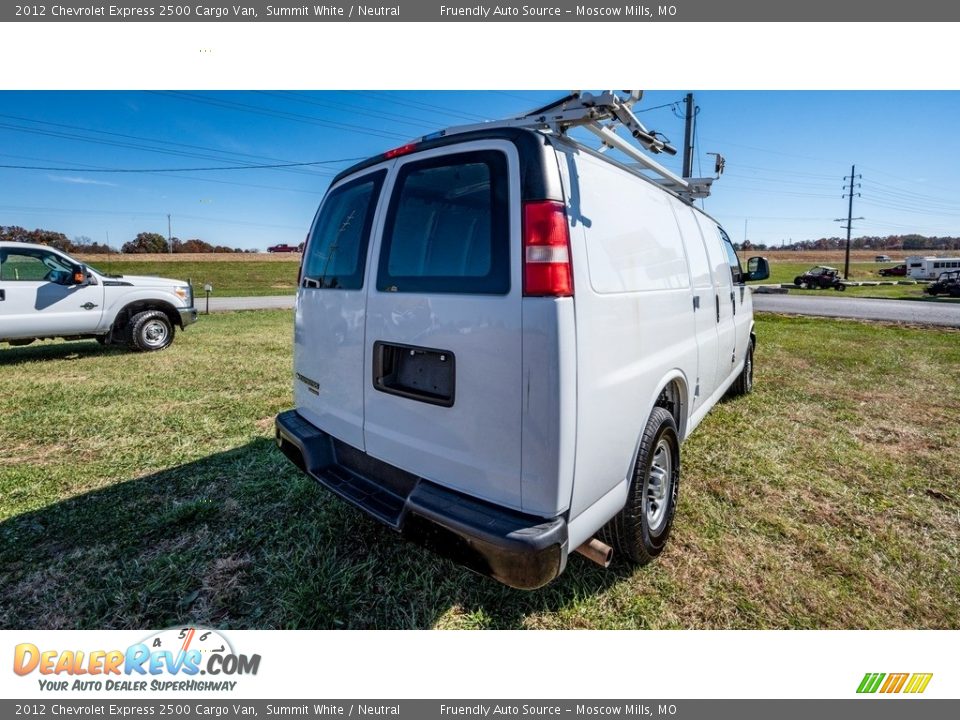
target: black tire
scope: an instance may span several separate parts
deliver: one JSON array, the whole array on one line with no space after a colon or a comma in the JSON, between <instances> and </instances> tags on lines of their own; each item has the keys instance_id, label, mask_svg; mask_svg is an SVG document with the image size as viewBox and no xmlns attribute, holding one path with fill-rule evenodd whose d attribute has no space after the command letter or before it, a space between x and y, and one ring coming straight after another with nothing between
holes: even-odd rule
<instances>
[{"instance_id":1,"label":"black tire","mask_svg":"<svg viewBox=\"0 0 960 720\"><path fill-rule=\"evenodd\" d=\"M145 352L162 350L170 346L174 338L174 327L164 312L155 310L148 310L135 314L128 323L129 343L134 350Z\"/></svg>"},{"instance_id":2,"label":"black tire","mask_svg":"<svg viewBox=\"0 0 960 720\"><path fill-rule=\"evenodd\" d=\"M804 283L801 277L797 275L794 279L793 283L799 287L803 287Z\"/></svg>"},{"instance_id":3,"label":"black tire","mask_svg":"<svg viewBox=\"0 0 960 720\"><path fill-rule=\"evenodd\" d=\"M734 397L746 395L752 392L753 386L753 363L754 345L752 341L748 349L743 369L731 386L729 394Z\"/></svg>"},{"instance_id":4,"label":"black tire","mask_svg":"<svg viewBox=\"0 0 960 720\"><path fill-rule=\"evenodd\" d=\"M838 283L835 287L836 290L842 292L846 290L846 285L841 283Z\"/></svg>"},{"instance_id":5,"label":"black tire","mask_svg":"<svg viewBox=\"0 0 960 720\"><path fill-rule=\"evenodd\" d=\"M601 529L599 537L614 548L615 556L622 556L634 564L647 564L662 552L669 537L676 508L680 476L680 449L677 428L673 417L666 408L656 407L647 421L624 508ZM663 452L669 452L669 467L664 467ZM662 478L658 486L657 477Z\"/></svg>"},{"instance_id":6,"label":"black tire","mask_svg":"<svg viewBox=\"0 0 960 720\"><path fill-rule=\"evenodd\" d=\"M95 337L98 344L102 346L106 346L110 344L108 341L109 336L105 335L99 335Z\"/></svg>"}]
</instances>

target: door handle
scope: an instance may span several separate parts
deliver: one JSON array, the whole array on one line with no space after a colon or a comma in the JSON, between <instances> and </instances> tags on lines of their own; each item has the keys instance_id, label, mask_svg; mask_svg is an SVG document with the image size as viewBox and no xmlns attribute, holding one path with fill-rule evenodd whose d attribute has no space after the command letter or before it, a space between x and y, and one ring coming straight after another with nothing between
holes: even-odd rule
<instances>
[{"instance_id":1,"label":"door handle","mask_svg":"<svg viewBox=\"0 0 960 720\"><path fill-rule=\"evenodd\" d=\"M98 305L91 302L88 302L80 306L82 308L87 310L91 310L96 307L98 307Z\"/></svg>"},{"instance_id":2,"label":"door handle","mask_svg":"<svg viewBox=\"0 0 960 720\"><path fill-rule=\"evenodd\" d=\"M5 299L5 290L1 289L0 290L0 301L4 301Z\"/></svg>"},{"instance_id":3,"label":"door handle","mask_svg":"<svg viewBox=\"0 0 960 720\"><path fill-rule=\"evenodd\" d=\"M720 321L720 311L719 294L715 295L716 313L716 318L718 324Z\"/></svg>"},{"instance_id":4,"label":"door handle","mask_svg":"<svg viewBox=\"0 0 960 720\"><path fill-rule=\"evenodd\" d=\"M736 312L736 308L735 293L731 289L730 296L733 313L735 316Z\"/></svg>"}]
</instances>

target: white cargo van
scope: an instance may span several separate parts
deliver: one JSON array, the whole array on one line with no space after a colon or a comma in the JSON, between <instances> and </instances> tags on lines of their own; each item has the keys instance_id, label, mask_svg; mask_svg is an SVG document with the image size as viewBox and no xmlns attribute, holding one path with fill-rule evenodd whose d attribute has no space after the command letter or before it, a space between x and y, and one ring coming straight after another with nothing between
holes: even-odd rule
<instances>
[{"instance_id":1,"label":"white cargo van","mask_svg":"<svg viewBox=\"0 0 960 720\"><path fill-rule=\"evenodd\" d=\"M744 271L729 238L715 221L646 173L573 141L562 132L506 125L444 133L374 157L337 175L320 206L305 251L295 311L294 408L276 417L277 444L299 467L329 489L398 531L508 585L532 590L563 572L569 551L578 550L605 564L613 551L641 564L662 552L677 506L682 442L728 389L743 394L752 390L754 336L751 293L743 282L768 275L764 258L750 259L751 275Z\"/></svg>"}]
</instances>

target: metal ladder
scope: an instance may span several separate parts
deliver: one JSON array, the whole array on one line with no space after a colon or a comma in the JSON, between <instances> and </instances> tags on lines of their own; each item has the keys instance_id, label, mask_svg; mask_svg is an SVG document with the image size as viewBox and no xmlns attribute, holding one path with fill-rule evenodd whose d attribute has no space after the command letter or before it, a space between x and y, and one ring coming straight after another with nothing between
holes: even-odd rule
<instances>
[{"instance_id":1,"label":"metal ladder","mask_svg":"<svg viewBox=\"0 0 960 720\"><path fill-rule=\"evenodd\" d=\"M639 167L624 166L660 184L690 202L696 199L708 197L715 178L683 178L656 162L643 151L655 154L664 153L675 155L677 151L656 132L647 129L631 109L642 97L642 90L625 91L625 98L613 91L606 91L596 95L586 92L575 91L547 105L515 118L453 127L424 137L425 140L492 128L509 127L534 129L564 135L573 128L583 128L600 138L602 145L600 151L616 149L636 162ZM718 177L722 172L725 159L716 154L715 171ZM616 133L621 126L636 141L636 145ZM652 171L657 177L646 176L641 170Z\"/></svg>"}]
</instances>

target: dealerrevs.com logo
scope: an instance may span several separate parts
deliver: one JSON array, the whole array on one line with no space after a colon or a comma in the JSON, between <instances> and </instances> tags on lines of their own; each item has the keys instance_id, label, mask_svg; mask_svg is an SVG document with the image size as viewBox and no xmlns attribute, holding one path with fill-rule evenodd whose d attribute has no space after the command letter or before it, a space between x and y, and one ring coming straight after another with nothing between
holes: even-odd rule
<instances>
[{"instance_id":1,"label":"dealerrevs.com logo","mask_svg":"<svg viewBox=\"0 0 960 720\"><path fill-rule=\"evenodd\" d=\"M924 692L933 676L932 673L868 673L864 675L856 691L859 694L871 694L875 693L888 694L919 694Z\"/></svg>"},{"instance_id":2,"label":"dealerrevs.com logo","mask_svg":"<svg viewBox=\"0 0 960 720\"><path fill-rule=\"evenodd\" d=\"M14 674L26 677L37 673L40 690L48 691L107 691L118 692L169 691L233 691L238 683L236 676L257 675L262 657L258 654L237 654L228 640L217 631L198 627L188 627L162 631L122 650L43 649L31 643L21 643L14 648Z\"/></svg>"}]
</instances>

